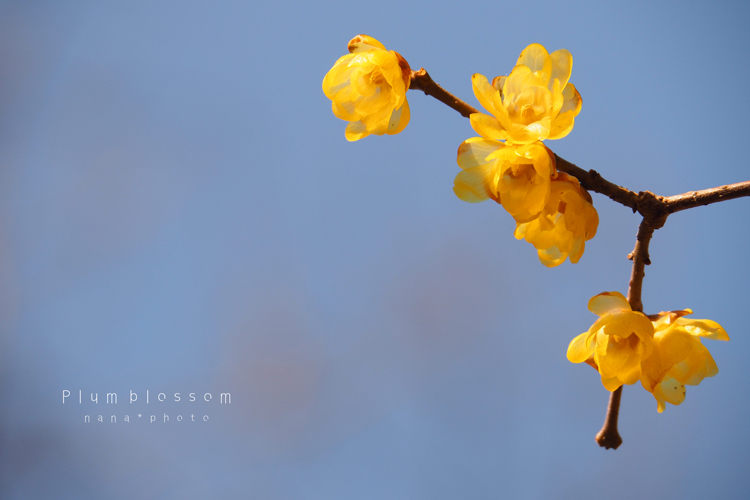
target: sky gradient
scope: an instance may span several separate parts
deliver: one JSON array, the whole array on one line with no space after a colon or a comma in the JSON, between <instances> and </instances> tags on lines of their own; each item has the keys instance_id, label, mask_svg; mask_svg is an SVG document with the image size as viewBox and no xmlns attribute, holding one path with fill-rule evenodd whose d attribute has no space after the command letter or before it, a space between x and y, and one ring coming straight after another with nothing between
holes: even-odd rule
<instances>
[{"instance_id":1,"label":"sky gradient","mask_svg":"<svg viewBox=\"0 0 750 500\"><path fill-rule=\"evenodd\" d=\"M625 387L619 421L624 443L617 451L600 449L593 440L604 419L608 395L593 369L566 361L567 344L597 318L585 308L589 298L605 290L626 293L638 218L627 209L593 193L601 224L579 263L545 269L530 244L513 239L513 219L495 203L467 204L452 193L458 145L475 134L466 118L417 90L408 92L412 120L403 133L349 143L321 88L322 78L357 33L372 35L476 108L470 75L508 75L522 49L534 42L573 53L572 81L584 104L570 136L546 144L559 155L632 190L671 195L750 179L747 147L750 69L750 4L743 2L474 2L470 5L399 2L129 2L0 2L0 471L0 497L10 499L287 499L684 498L750 498L750 374L747 312L750 199L740 199L674 214L653 238L642 296L646 313L688 308L725 326L730 343L706 341L721 372L688 390L685 402L658 415L655 399L639 385ZM62 391L99 393L99 404L62 402ZM144 403L145 391L169 394L169 401ZM116 408L100 401L108 391L119 394ZM190 413L210 421L176 422L176 416ZM232 393L231 406L215 401L220 392ZM84 415L101 415L106 423L84 423Z\"/></svg>"}]
</instances>

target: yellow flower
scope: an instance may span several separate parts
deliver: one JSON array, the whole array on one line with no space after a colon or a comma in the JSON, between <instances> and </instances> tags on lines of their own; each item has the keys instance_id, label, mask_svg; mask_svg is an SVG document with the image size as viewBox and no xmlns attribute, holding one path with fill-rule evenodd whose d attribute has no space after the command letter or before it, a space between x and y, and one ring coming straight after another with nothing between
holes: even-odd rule
<instances>
[{"instance_id":1,"label":"yellow flower","mask_svg":"<svg viewBox=\"0 0 750 500\"><path fill-rule=\"evenodd\" d=\"M587 191L581 187L577 179L560 171L550 184L550 195L542 212L537 218L529 222L518 222L515 232L516 239L524 239L537 249L540 261L547 267L559 266L568 256L572 263L577 263L584 252L586 242L595 236L599 222L598 215L592 204L591 198Z\"/></svg>"},{"instance_id":2,"label":"yellow flower","mask_svg":"<svg viewBox=\"0 0 750 500\"><path fill-rule=\"evenodd\" d=\"M345 134L347 140L354 141L370 135L397 134L405 128L410 118L409 106L405 96L410 84L411 70L406 60L395 51L387 51L379 41L366 35L358 35L349 42L348 49L350 53L340 58L326 75L322 85L325 95L332 100L332 109L335 116L349 122Z\"/></svg>"},{"instance_id":3,"label":"yellow flower","mask_svg":"<svg viewBox=\"0 0 750 500\"><path fill-rule=\"evenodd\" d=\"M655 329L653 354L644 360L642 367L643 372L641 379L643 387L654 395L658 405L657 409L660 413L665 410L665 401L678 406L685 399L685 385L697 385L706 377L712 377L718 373L718 368L707 348L701 344L701 337L712 339L728 341L729 337L721 326L714 321L686 319L682 317L693 313L690 309L680 311L662 312L653 323Z\"/></svg>"},{"instance_id":4,"label":"yellow flower","mask_svg":"<svg viewBox=\"0 0 750 500\"><path fill-rule=\"evenodd\" d=\"M586 362L596 368L600 373L603 385L607 390L613 391L624 384L633 384L641 378L642 371L641 364L652 352L654 328L650 320L643 313L634 311L624 296L618 292L604 292L593 297L588 304L589 310L601 317L586 332L576 337L570 342L567 354L568 359L574 363Z\"/></svg>"},{"instance_id":5,"label":"yellow flower","mask_svg":"<svg viewBox=\"0 0 750 500\"><path fill-rule=\"evenodd\" d=\"M459 198L468 202L480 202L490 198L501 204L517 221L522 222L533 220L541 213L549 198L551 177L556 172L554 154L539 141L526 145L514 145L477 137L463 141L458 150L457 162L463 170L454 179L454 191Z\"/></svg>"},{"instance_id":6,"label":"yellow flower","mask_svg":"<svg viewBox=\"0 0 750 500\"><path fill-rule=\"evenodd\" d=\"M487 78L480 74L474 74L472 78L474 93L481 104L492 116L481 113L472 114L470 118L472 126L477 133L485 138L520 143L528 143L540 140L563 138L573 129L575 116L580 112L582 101L579 93L569 81L572 68L572 56L567 50L562 49L549 54L541 44L530 44L521 54L510 75L496 77L490 84Z\"/></svg>"}]
</instances>

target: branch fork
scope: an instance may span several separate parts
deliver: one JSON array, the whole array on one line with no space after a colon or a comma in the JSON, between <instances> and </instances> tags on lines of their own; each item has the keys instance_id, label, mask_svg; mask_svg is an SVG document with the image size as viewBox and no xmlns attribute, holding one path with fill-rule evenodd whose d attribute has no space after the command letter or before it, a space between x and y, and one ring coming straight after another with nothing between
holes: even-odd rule
<instances>
[{"instance_id":1,"label":"branch fork","mask_svg":"<svg viewBox=\"0 0 750 500\"><path fill-rule=\"evenodd\" d=\"M633 261L627 299L634 311L644 312L641 297L643 280L645 276L645 266L651 264L648 248L654 231L662 227L670 214L687 209L745 196L750 196L750 181L728 185L666 197L660 196L648 191L635 192L606 180L595 170L585 170L555 154L557 169L577 178L585 189L599 193L643 216L638 229L634 250L628 255L628 259ZM422 68L411 73L410 89L419 90L437 99L468 118L479 111L444 89L432 80L427 71ZM617 427L622 388L621 386L611 393L604 425L595 438L598 444L607 449L616 449L622 442Z\"/></svg>"}]
</instances>

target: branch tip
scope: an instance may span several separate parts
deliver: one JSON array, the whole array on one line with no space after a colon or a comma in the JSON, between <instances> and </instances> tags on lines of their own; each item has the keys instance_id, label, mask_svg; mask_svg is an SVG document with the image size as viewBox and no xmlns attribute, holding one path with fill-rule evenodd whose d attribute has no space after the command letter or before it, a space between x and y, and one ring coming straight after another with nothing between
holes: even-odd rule
<instances>
[{"instance_id":1,"label":"branch tip","mask_svg":"<svg viewBox=\"0 0 750 500\"><path fill-rule=\"evenodd\" d=\"M409 89L420 90L426 94L435 98L458 112L463 116L468 118L471 114L480 112L455 96L445 90L433 80L424 68L420 68L420 70L412 71Z\"/></svg>"},{"instance_id":2,"label":"branch tip","mask_svg":"<svg viewBox=\"0 0 750 500\"><path fill-rule=\"evenodd\" d=\"M623 386L621 386L611 393L607 413L603 427L596 436L595 439L598 444L606 449L617 449L623 442L617 428L618 424L619 408L622 391Z\"/></svg>"}]
</instances>

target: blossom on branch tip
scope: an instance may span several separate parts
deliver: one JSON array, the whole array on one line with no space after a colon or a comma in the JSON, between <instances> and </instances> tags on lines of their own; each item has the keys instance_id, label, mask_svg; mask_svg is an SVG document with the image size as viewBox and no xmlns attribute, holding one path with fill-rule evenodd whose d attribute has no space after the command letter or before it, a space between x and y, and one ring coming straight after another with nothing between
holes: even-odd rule
<instances>
[{"instance_id":1,"label":"blossom on branch tip","mask_svg":"<svg viewBox=\"0 0 750 500\"><path fill-rule=\"evenodd\" d=\"M462 170L454 179L454 192L461 199L468 202L480 202L490 198L501 204L518 222L526 222L534 219L542 212L550 196L551 177L556 173L554 154L540 142L523 145L514 145L477 137L463 141L458 150L457 161Z\"/></svg>"},{"instance_id":2,"label":"blossom on branch tip","mask_svg":"<svg viewBox=\"0 0 750 500\"><path fill-rule=\"evenodd\" d=\"M718 368L707 348L701 343L701 337L711 339L728 341L729 337L723 328L714 321L702 319L689 319L682 317L693 312L689 309L679 311L661 312L653 323L655 330L652 355L642 362L642 374L641 381L644 388L653 394L657 402L657 409L660 413L664 411L666 401L677 406L684 401L686 392L685 385L697 385L705 378L718 374Z\"/></svg>"},{"instance_id":3,"label":"blossom on branch tip","mask_svg":"<svg viewBox=\"0 0 750 500\"><path fill-rule=\"evenodd\" d=\"M585 242L593 238L597 231L599 220L597 212L593 206L589 193L581 187L577 179L563 172L559 172L550 184L550 195L544 208L539 216L529 222L517 222L515 233L516 239L524 239L536 248L541 262L548 267L558 266L568 257L572 263L577 263L584 252Z\"/></svg>"},{"instance_id":4,"label":"blossom on branch tip","mask_svg":"<svg viewBox=\"0 0 750 500\"><path fill-rule=\"evenodd\" d=\"M389 51L377 40L366 35L358 35L349 42L348 49L350 53L340 58L326 75L322 85L324 93L332 102L332 109L335 116L348 122L345 133L346 139L353 142L369 135L397 134L402 131L409 122L410 114L406 93L410 85L411 70L406 60L395 51Z\"/></svg>"},{"instance_id":5,"label":"blossom on branch tip","mask_svg":"<svg viewBox=\"0 0 750 500\"><path fill-rule=\"evenodd\" d=\"M641 378L642 371L641 366L642 361L650 356L653 350L654 327L648 317L641 312L633 311L626 298L618 292L605 292L592 297L588 304L589 310L601 317L586 332L576 337L570 342L567 353L568 359L574 363L586 362L598 370L604 387L612 392L624 384L633 384Z\"/></svg>"},{"instance_id":6,"label":"blossom on branch tip","mask_svg":"<svg viewBox=\"0 0 750 500\"><path fill-rule=\"evenodd\" d=\"M509 141L515 143L524 143L565 137L573 128L575 118L580 111L582 103L581 96L569 80L572 69L572 54L563 48L550 54L541 44L531 44L523 50L514 68L508 76L498 76L490 83L486 77L480 74L473 74L472 84L475 95L480 103L491 114L475 113L470 116L471 125L478 134L488 139Z\"/></svg>"}]
</instances>

